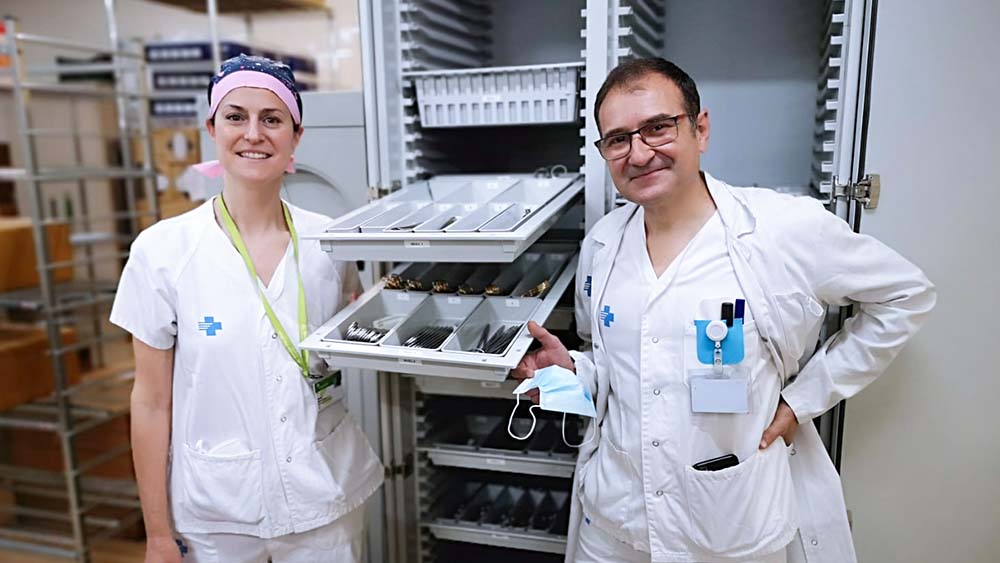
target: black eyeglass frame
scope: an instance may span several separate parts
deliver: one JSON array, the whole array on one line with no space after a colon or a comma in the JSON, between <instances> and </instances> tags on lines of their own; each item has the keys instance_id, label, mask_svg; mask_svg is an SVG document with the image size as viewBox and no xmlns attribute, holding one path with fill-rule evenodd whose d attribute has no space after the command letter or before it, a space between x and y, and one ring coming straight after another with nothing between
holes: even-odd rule
<instances>
[{"instance_id":1,"label":"black eyeglass frame","mask_svg":"<svg viewBox=\"0 0 1000 563\"><path fill-rule=\"evenodd\" d=\"M669 116L662 119L645 125L635 130L628 132L621 132L606 136L594 141L594 145L598 150L601 155L606 161L619 160L627 157L631 152L634 135L638 134L645 144L650 147L656 147L665 145L675 140L677 136L655 144L649 142L642 133L642 130L651 127L664 124L668 122L672 122L672 126L677 130L680 119L684 117L690 117L690 113L684 113L671 116ZM622 156L611 158L606 157L601 149L601 143L610 138L623 136L627 135L629 139L629 148Z\"/></svg>"}]
</instances>

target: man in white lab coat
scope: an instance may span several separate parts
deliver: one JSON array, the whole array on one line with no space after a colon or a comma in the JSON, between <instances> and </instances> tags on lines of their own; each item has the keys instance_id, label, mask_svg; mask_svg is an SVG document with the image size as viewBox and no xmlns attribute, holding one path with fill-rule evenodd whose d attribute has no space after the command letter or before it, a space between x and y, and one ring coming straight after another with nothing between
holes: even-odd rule
<instances>
[{"instance_id":1,"label":"man in white lab coat","mask_svg":"<svg viewBox=\"0 0 1000 563\"><path fill-rule=\"evenodd\" d=\"M874 381L916 331L936 302L934 288L918 268L875 239L852 232L846 223L809 198L794 198L765 189L733 188L700 170L700 155L708 148L710 125L693 80L679 67L662 59L642 59L624 63L612 71L596 97L595 114L601 137L596 143L621 194L631 202L599 220L583 242L576 286L576 319L588 350L568 353L558 339L535 324L528 326L543 348L525 358L514 375L529 378L535 369L555 364L574 370L595 399L597 413L577 461L567 562L771 562L847 563L856 562L839 478L811 421ZM855 305L856 315L814 352L828 305Z\"/></svg>"}]
</instances>

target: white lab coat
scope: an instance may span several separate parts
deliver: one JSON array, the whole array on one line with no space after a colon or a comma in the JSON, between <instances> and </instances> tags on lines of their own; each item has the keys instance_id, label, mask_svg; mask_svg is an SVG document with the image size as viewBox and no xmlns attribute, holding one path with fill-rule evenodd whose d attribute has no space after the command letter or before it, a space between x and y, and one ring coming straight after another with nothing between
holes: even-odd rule
<instances>
[{"instance_id":1,"label":"white lab coat","mask_svg":"<svg viewBox=\"0 0 1000 563\"><path fill-rule=\"evenodd\" d=\"M734 188L705 174L705 180L726 230L727 247L738 280L754 317L760 339L785 383L782 395L801 423L790 459L791 475L798 509L801 545L788 548L789 563L813 563L850 563L856 561L839 477L811 420L867 386L883 371L920 326L935 303L935 289L918 268L874 238L852 232L847 224L810 198L793 198L766 189ZM591 230L582 245L576 281L576 316L579 334L592 348L573 353L577 373L596 399L597 416L587 432L588 443L580 449L575 475L566 562L573 562L582 513L579 494L601 438L609 391L609 361L598 329L600 302L596 297L603 294L629 218L636 208L631 203L610 213ZM800 359L807 357L818 337L827 305L857 304L856 314L835 334L800 368ZM630 475L602 480L600 496L610 498L629 494Z\"/></svg>"},{"instance_id":2,"label":"white lab coat","mask_svg":"<svg viewBox=\"0 0 1000 563\"><path fill-rule=\"evenodd\" d=\"M211 201L183 215L159 222L140 234L132 246L130 258L122 274L110 320L158 350L174 348L172 423L168 489L175 531L184 534L241 534L267 538L311 530L333 522L358 507L382 484L384 470L361 429L345 409L342 387L333 390L334 402L320 410L315 393L277 337L238 251L216 222ZM300 240L300 267L305 290L309 330L314 330L345 305L359 285L354 264L332 261L315 240ZM290 339L298 341L298 281L291 244L266 287L260 285ZM331 219L288 205L295 228L300 235L323 231ZM325 370L322 360L310 355L313 374Z\"/></svg>"}]
</instances>

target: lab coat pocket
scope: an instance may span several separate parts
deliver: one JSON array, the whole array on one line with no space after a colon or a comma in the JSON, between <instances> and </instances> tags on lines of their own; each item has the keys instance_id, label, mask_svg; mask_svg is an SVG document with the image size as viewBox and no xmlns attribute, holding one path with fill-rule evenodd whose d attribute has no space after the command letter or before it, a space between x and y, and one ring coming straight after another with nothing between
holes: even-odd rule
<instances>
[{"instance_id":1,"label":"lab coat pocket","mask_svg":"<svg viewBox=\"0 0 1000 563\"><path fill-rule=\"evenodd\" d=\"M642 481L625 451L618 448L603 434L598 448L593 458L588 462L583 485L583 495L590 512L599 514L621 529L626 531L635 516L631 513L632 499L641 498L641 491L636 495L632 489L641 485Z\"/></svg>"},{"instance_id":2,"label":"lab coat pocket","mask_svg":"<svg viewBox=\"0 0 1000 563\"><path fill-rule=\"evenodd\" d=\"M323 460L328 490L322 493L336 503L343 502L354 489L363 485L367 477L374 471L378 470L379 461L360 428L350 415L346 415L328 436L314 443L314 447Z\"/></svg>"},{"instance_id":3,"label":"lab coat pocket","mask_svg":"<svg viewBox=\"0 0 1000 563\"><path fill-rule=\"evenodd\" d=\"M192 516L202 521L250 524L257 524L263 519L262 490L262 470L259 450L251 450L240 454L215 455L184 444L185 485L183 491L186 507Z\"/></svg>"},{"instance_id":4,"label":"lab coat pocket","mask_svg":"<svg viewBox=\"0 0 1000 563\"><path fill-rule=\"evenodd\" d=\"M779 542L786 541L798 526L797 510L788 460L789 453L782 440L776 440L770 447L753 455L738 465L717 471L698 471L687 465L685 475L685 482L690 523L688 533L690 540L713 556L737 559L754 558L763 550L780 547Z\"/></svg>"},{"instance_id":5,"label":"lab coat pocket","mask_svg":"<svg viewBox=\"0 0 1000 563\"><path fill-rule=\"evenodd\" d=\"M818 302L806 294L799 292L774 295L775 306L778 310L784 330L785 341L793 357L800 359L807 355L811 355L817 342L826 312L825 308Z\"/></svg>"}]
</instances>

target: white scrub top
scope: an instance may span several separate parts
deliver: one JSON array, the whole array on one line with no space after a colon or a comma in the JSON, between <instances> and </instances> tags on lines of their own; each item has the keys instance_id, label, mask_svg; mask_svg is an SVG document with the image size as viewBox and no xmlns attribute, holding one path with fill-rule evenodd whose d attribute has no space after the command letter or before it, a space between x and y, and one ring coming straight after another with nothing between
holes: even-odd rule
<instances>
[{"instance_id":1,"label":"white scrub top","mask_svg":"<svg viewBox=\"0 0 1000 563\"><path fill-rule=\"evenodd\" d=\"M745 298L727 251L724 226L716 212L658 278L647 252L643 208L639 208L627 224L603 295L597 295L599 330L610 360L611 375L607 414L602 430L602 439L583 484L582 502L585 515L601 530L639 550L658 554L656 561L706 561L709 555L724 555L737 560L757 559L782 550L792 539L798 526L787 454L781 440L764 452L757 452L762 433L774 417L781 383L759 338L748 306L744 318L745 359L738 365L751 379L750 414L692 413L689 370L711 368L697 360L695 320L719 320L722 303ZM692 464L731 453L738 456L740 465L717 472L694 471ZM753 514L756 521L732 522L731 514Z\"/></svg>"},{"instance_id":2,"label":"white scrub top","mask_svg":"<svg viewBox=\"0 0 1000 563\"><path fill-rule=\"evenodd\" d=\"M338 399L321 410L313 390L275 333L240 255L216 221L211 200L191 212L159 222L142 232L132 245L130 257L121 278L110 320L149 346L174 350L172 425L168 486L174 526L179 533L238 533L267 538L310 530L330 523L362 504L383 482L383 468L358 424L345 410L342 387L332 393ZM300 240L300 266L306 297L310 332L334 315L361 289L354 264L332 261L315 240ZM257 281L289 336L298 339L298 283L291 242L267 287ZM287 204L298 234L321 232L332 220ZM310 355L313 374L329 371L322 361Z\"/></svg>"}]
</instances>

